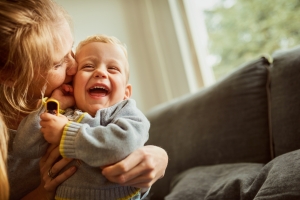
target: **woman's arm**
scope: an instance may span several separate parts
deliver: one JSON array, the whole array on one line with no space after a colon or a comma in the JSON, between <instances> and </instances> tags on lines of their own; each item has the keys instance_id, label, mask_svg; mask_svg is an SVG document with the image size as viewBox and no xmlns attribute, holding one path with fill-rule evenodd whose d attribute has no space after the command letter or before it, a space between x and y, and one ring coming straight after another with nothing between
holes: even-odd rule
<instances>
[{"instance_id":1,"label":"woman's arm","mask_svg":"<svg viewBox=\"0 0 300 200\"><path fill-rule=\"evenodd\" d=\"M41 107L37 110L31 113L24 118L23 118L18 127L16 135L14 138L13 147L14 156L31 159L39 158L44 155L47 150L48 146L48 144L45 140L41 132L40 131L40 124L39 126L40 118L40 114L44 112L45 109L44 106L39 106Z\"/></svg>"},{"instance_id":2,"label":"woman's arm","mask_svg":"<svg viewBox=\"0 0 300 200\"><path fill-rule=\"evenodd\" d=\"M34 190L21 199L24 200L38 199L43 200L50 200L54 199L55 192L57 187L63 182L66 180L76 172L76 167L72 167L65 171L61 174L52 179L52 178L48 176L48 172L50 168L51 170L54 175L59 173L60 170L64 167L70 162L72 161L72 159L64 158L60 160L57 162L60 156L59 152L58 147L55 147L51 146L50 148L49 146L47 153L41 158L40 163L40 171L42 180L41 181L40 185Z\"/></svg>"},{"instance_id":3,"label":"woman's arm","mask_svg":"<svg viewBox=\"0 0 300 200\"><path fill-rule=\"evenodd\" d=\"M118 183L122 185L132 186L146 189L151 187L156 181L164 176L167 167L168 161L168 156L165 150L156 146L148 145L138 149L132 153L125 159L115 164L110 166L104 167L102 173L106 178L112 182Z\"/></svg>"}]
</instances>

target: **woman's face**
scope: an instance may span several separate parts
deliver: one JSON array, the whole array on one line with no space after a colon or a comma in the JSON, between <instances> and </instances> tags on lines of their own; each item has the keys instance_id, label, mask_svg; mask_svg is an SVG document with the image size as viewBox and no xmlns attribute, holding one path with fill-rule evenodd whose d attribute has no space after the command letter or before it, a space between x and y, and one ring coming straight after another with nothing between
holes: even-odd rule
<instances>
[{"instance_id":1,"label":"woman's face","mask_svg":"<svg viewBox=\"0 0 300 200\"><path fill-rule=\"evenodd\" d=\"M73 37L69 26L66 22L61 28L61 34L63 34L64 35L62 43L62 47L57 50L54 55L55 61L52 69L48 72L46 89L44 94L46 97L50 97L53 90L57 88L64 83L68 83L70 82L77 71L77 65L75 61L73 52L72 51L73 41Z\"/></svg>"}]
</instances>

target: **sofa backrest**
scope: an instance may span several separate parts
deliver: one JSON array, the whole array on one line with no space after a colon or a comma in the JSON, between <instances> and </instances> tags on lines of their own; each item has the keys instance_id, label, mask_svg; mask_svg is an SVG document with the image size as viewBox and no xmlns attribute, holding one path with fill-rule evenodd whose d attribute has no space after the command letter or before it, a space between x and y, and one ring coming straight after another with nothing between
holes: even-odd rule
<instances>
[{"instance_id":1,"label":"sofa backrest","mask_svg":"<svg viewBox=\"0 0 300 200\"><path fill-rule=\"evenodd\" d=\"M287 51L281 51L273 53L273 62L270 68L270 76L271 82L270 86L271 96L271 119L273 139L275 156L279 156L280 155L300 148L300 46L294 48Z\"/></svg>"},{"instance_id":2,"label":"sofa backrest","mask_svg":"<svg viewBox=\"0 0 300 200\"><path fill-rule=\"evenodd\" d=\"M239 69L212 86L201 90L194 94L185 96L154 108L146 114L151 123L149 140L146 144L151 144L159 146L163 148L167 151L169 158L169 163L164 178L158 181L153 185L150 193L153 195L150 199L162 199L168 193L171 180L176 174L190 168L201 165L210 165L222 163L250 162L267 163L271 158L270 142L269 115L269 97L266 89L269 84L268 69L270 64L266 58L262 57L242 65Z\"/></svg>"}]
</instances>

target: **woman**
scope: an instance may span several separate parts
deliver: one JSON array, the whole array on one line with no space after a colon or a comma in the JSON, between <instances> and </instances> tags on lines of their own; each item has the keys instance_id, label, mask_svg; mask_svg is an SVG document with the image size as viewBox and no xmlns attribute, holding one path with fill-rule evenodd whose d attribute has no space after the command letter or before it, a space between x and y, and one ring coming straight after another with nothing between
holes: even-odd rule
<instances>
[{"instance_id":1,"label":"woman","mask_svg":"<svg viewBox=\"0 0 300 200\"><path fill-rule=\"evenodd\" d=\"M31 160L27 160L15 157L11 148L15 133L21 120L27 115L41 106L41 98L44 96L50 96L52 91L64 83L68 83L72 80L72 76L76 73L77 68L72 52L73 38L70 27L70 21L65 11L54 2L50 0L34 0L22 1L14 0L8 1L0 1L0 36L1 40L0 47L0 109L4 116L5 122L9 130L8 172L10 185L10 199L52 199L57 186L72 175L76 170L75 166L58 175L59 171L71 161L71 159L62 159L57 162L59 155L58 147L51 149L41 159ZM163 175L166 168L168 158L166 153L163 149L153 146L146 146L137 150L122 161L112 166L104 168L102 173L109 180L120 184L143 188L148 188L158 179ZM68 94L65 94L64 98L69 98Z\"/></svg>"},{"instance_id":2,"label":"woman","mask_svg":"<svg viewBox=\"0 0 300 200\"><path fill-rule=\"evenodd\" d=\"M5 200L8 199L9 195L9 185L6 171L7 167L6 169L7 148L7 144L8 138L6 127L2 118L1 112L0 114L0 198L1 200Z\"/></svg>"}]
</instances>

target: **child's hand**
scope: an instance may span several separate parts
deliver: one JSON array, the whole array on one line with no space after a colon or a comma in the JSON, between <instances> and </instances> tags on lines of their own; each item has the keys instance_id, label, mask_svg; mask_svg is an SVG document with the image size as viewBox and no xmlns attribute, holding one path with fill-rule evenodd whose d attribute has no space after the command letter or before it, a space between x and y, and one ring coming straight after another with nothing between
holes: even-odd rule
<instances>
[{"instance_id":1,"label":"child's hand","mask_svg":"<svg viewBox=\"0 0 300 200\"><path fill-rule=\"evenodd\" d=\"M68 118L63 115L56 116L48 113L44 113L40 115L41 120L40 123L41 127L41 131L43 134L46 141L52 144L54 144L59 145L63 131L63 130L65 126L68 122Z\"/></svg>"},{"instance_id":2,"label":"child's hand","mask_svg":"<svg viewBox=\"0 0 300 200\"><path fill-rule=\"evenodd\" d=\"M60 109L65 109L71 107L75 105L75 100L73 94L73 88L72 86L67 84L63 84L62 86L54 90L52 94L51 98L56 99L60 104Z\"/></svg>"}]
</instances>

